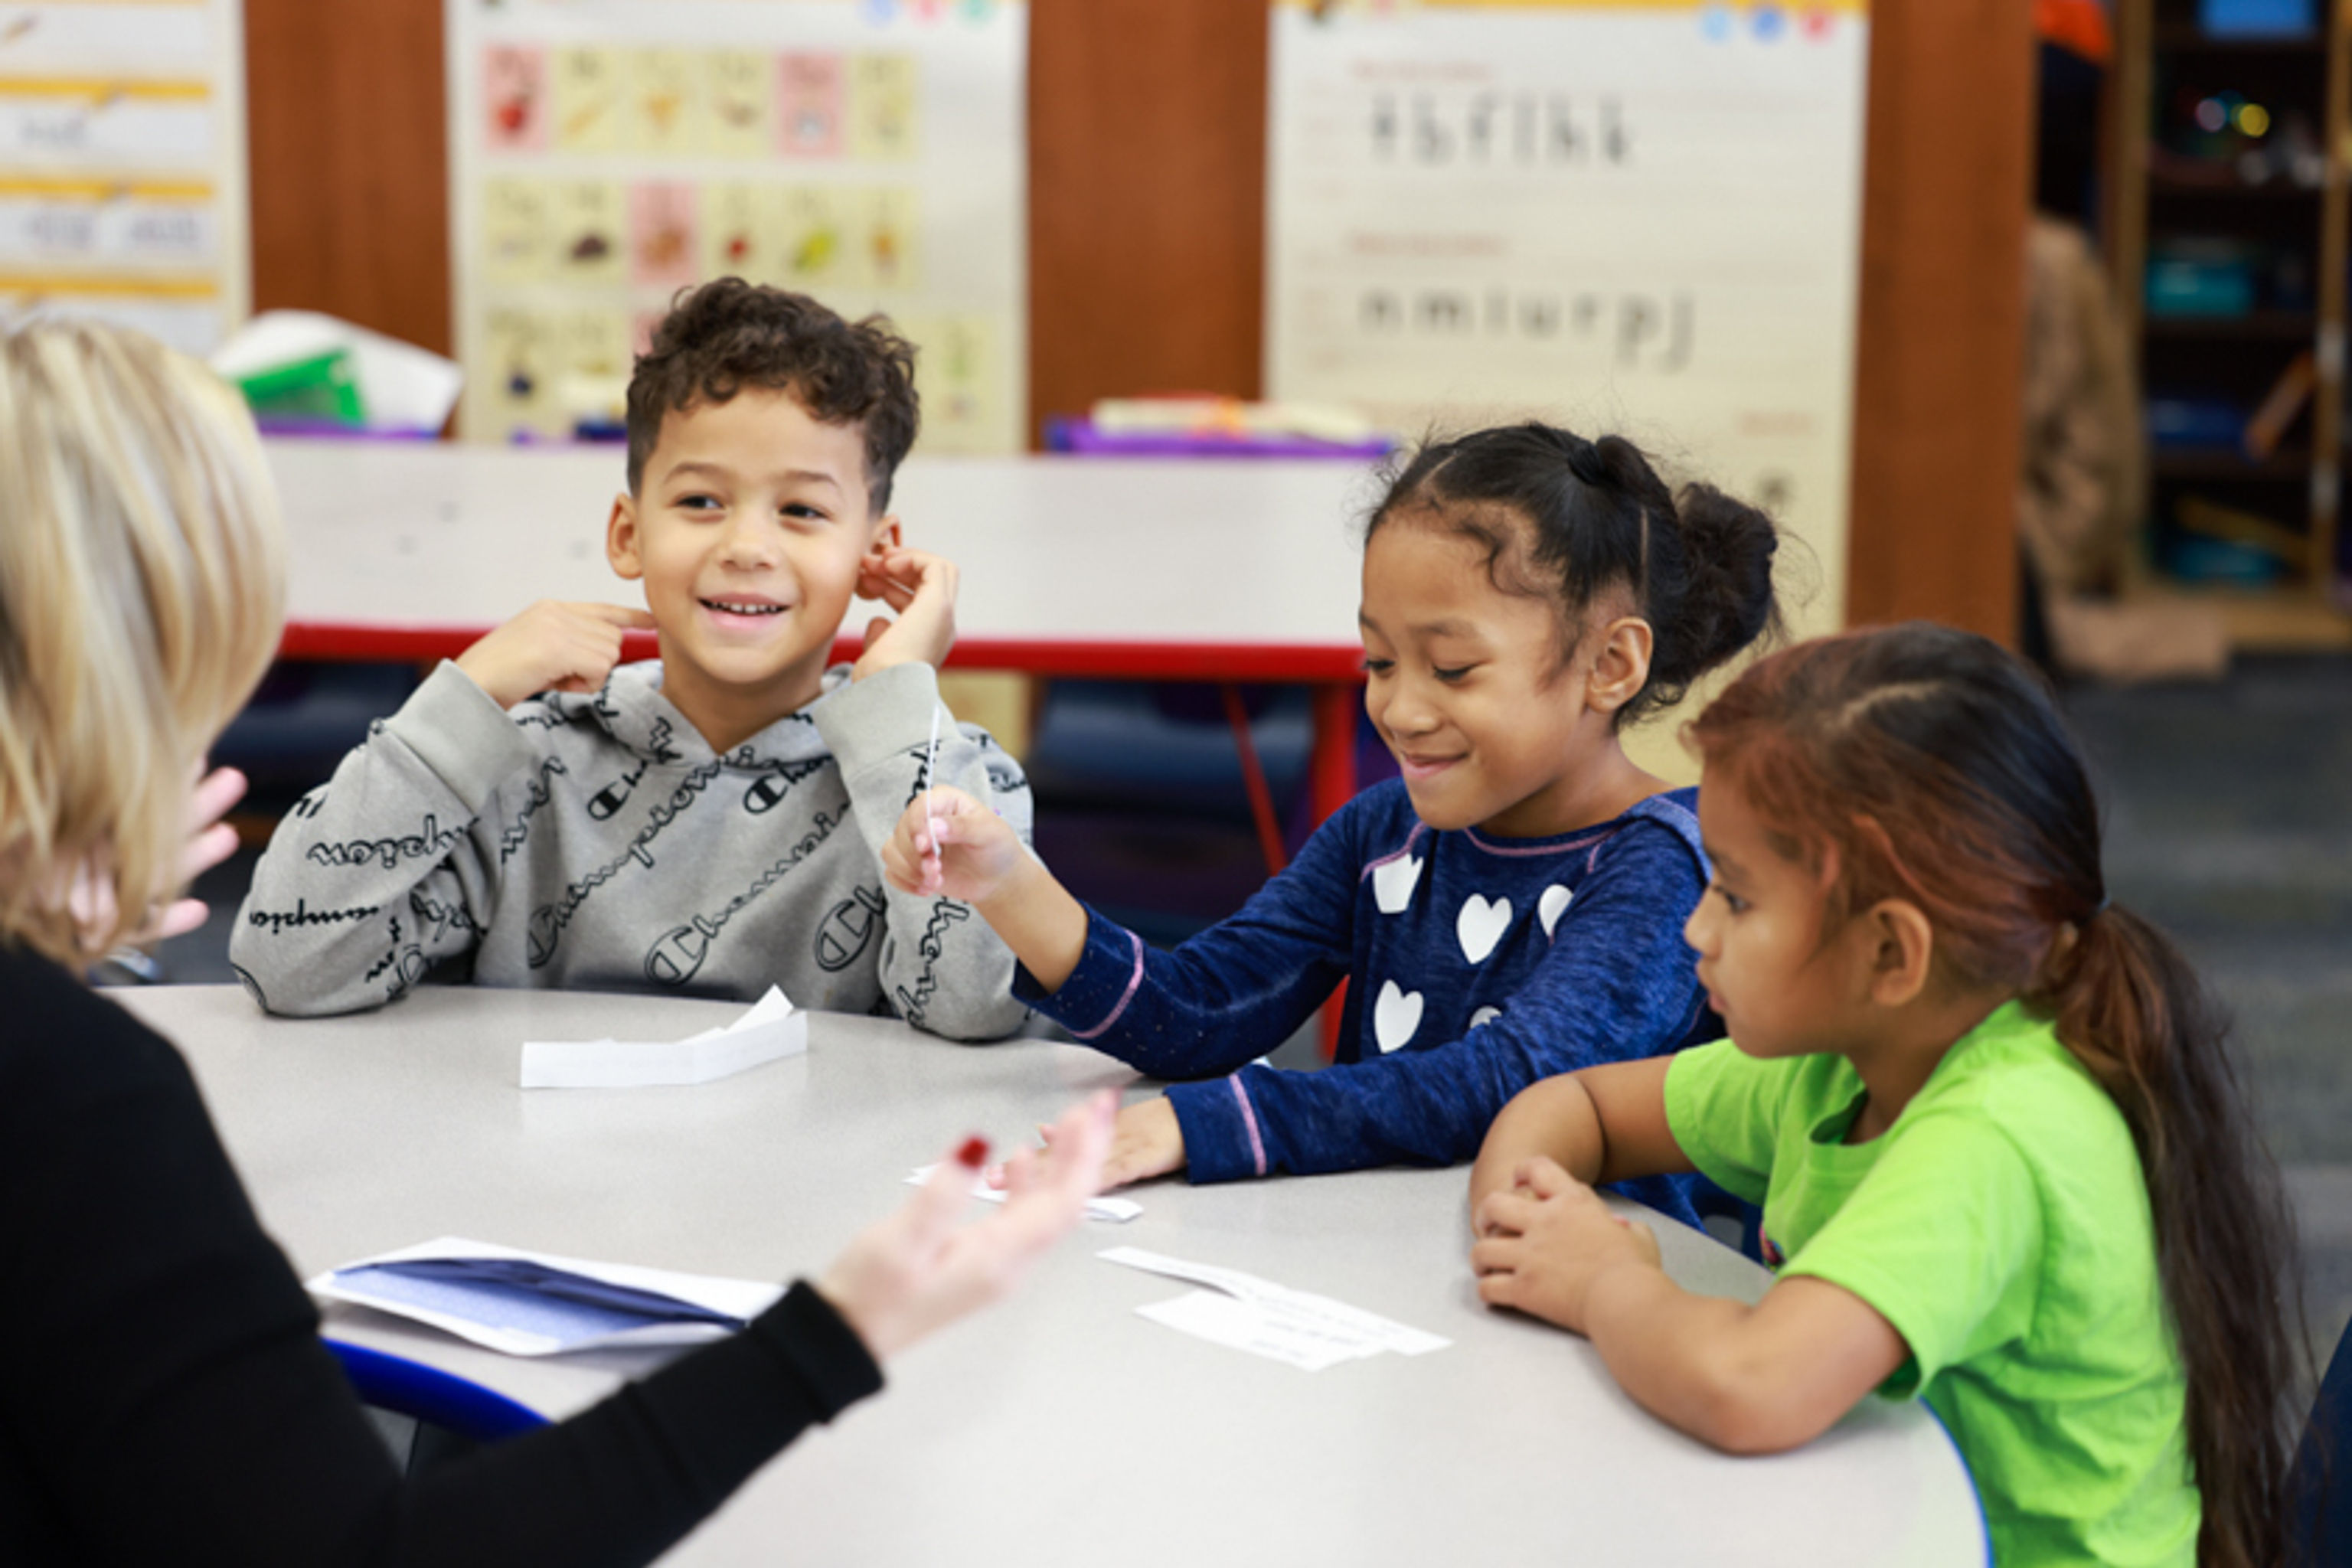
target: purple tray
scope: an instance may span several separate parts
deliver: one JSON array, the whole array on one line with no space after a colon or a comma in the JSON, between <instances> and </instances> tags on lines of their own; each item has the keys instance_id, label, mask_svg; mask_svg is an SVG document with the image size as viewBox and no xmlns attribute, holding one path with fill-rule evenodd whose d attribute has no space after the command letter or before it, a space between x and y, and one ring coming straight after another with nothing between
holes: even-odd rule
<instances>
[{"instance_id":1,"label":"purple tray","mask_svg":"<svg viewBox=\"0 0 2352 1568\"><path fill-rule=\"evenodd\" d=\"M1376 437L1356 442L1328 442L1302 437L1261 437L1164 433L1111 435L1099 432L1088 420L1055 417L1046 420L1046 450L1088 456L1265 458L1327 458L1362 461L1385 458L1392 448L1387 440Z\"/></svg>"}]
</instances>

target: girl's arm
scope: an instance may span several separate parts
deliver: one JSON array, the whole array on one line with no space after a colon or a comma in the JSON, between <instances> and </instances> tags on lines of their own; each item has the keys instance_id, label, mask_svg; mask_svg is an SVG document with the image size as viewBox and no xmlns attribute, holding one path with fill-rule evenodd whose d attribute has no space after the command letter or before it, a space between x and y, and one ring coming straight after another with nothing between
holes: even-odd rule
<instances>
[{"instance_id":1,"label":"girl's arm","mask_svg":"<svg viewBox=\"0 0 2352 1568\"><path fill-rule=\"evenodd\" d=\"M1538 1082L1513 1098L1490 1126L1471 1173L1470 1205L1474 1217L1489 1194L1512 1190L1520 1166L1539 1156L1550 1159L1580 1182L1591 1184L1696 1169L1671 1132L1665 1111L1664 1081L1672 1058L1661 1057L1594 1067Z\"/></svg>"},{"instance_id":2,"label":"girl's arm","mask_svg":"<svg viewBox=\"0 0 2352 1568\"><path fill-rule=\"evenodd\" d=\"M1452 1164L1470 1159L1509 1100L1538 1082L1599 1064L1644 1058L1672 1050L1692 1027L1701 1003L1691 952L1679 933L1704 885L1696 852L1660 824L1637 824L1609 842L1555 928L1548 955L1496 1016L1457 1040L1299 1074L1251 1066L1226 1080L1171 1090L1184 1163L1194 1182L1356 1169L1387 1163ZM1352 981L1366 1006L1383 976L1359 974Z\"/></svg>"},{"instance_id":3,"label":"girl's arm","mask_svg":"<svg viewBox=\"0 0 2352 1568\"><path fill-rule=\"evenodd\" d=\"M1155 1077L1185 1079L1230 1071L1280 1046L1312 1013L1347 973L1352 945L1352 902L1361 858L1356 841L1362 808L1352 803L1318 828L1295 859L1236 913L1170 952L1151 949L1132 932L1089 911L1016 843L1005 825L967 795L943 787L919 796L903 814L884 851L885 872L902 889L965 900L977 910L1020 961L1013 994L1069 1029L1076 1040Z\"/></svg>"},{"instance_id":4,"label":"girl's arm","mask_svg":"<svg viewBox=\"0 0 2352 1568\"><path fill-rule=\"evenodd\" d=\"M1756 1306L1684 1291L1664 1273L1649 1230L1615 1218L1590 1188L1549 1158L1536 1157L1512 1172L1515 1190L1493 1192L1477 1208L1480 1238L1471 1253L1483 1300L1546 1319L1588 1337L1620 1384L1645 1408L1679 1429L1727 1452L1761 1455L1793 1448L1820 1435L1905 1363L1910 1350L1888 1320L1853 1292L1821 1279L1801 1276L1777 1283Z\"/></svg>"}]
</instances>

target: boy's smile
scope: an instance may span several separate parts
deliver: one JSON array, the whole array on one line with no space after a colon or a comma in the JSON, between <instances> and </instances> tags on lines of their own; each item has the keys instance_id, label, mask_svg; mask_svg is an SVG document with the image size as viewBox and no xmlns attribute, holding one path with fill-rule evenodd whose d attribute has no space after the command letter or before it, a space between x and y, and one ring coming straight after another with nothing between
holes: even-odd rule
<instances>
[{"instance_id":1,"label":"boy's smile","mask_svg":"<svg viewBox=\"0 0 2352 1568\"><path fill-rule=\"evenodd\" d=\"M897 521L872 515L861 426L819 423L786 391L748 387L723 403L702 403L667 416L645 466L638 495L617 497L608 528L608 556L620 576L641 580L660 638L664 695L720 752L811 701L857 584L860 563L897 541Z\"/></svg>"}]
</instances>

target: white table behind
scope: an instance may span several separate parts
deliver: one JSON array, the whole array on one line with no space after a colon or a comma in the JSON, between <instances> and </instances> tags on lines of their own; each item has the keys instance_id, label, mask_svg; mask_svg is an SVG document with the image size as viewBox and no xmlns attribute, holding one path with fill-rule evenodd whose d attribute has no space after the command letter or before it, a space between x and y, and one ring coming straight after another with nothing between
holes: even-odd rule
<instances>
[{"instance_id":1,"label":"white table behind","mask_svg":"<svg viewBox=\"0 0 2352 1568\"><path fill-rule=\"evenodd\" d=\"M909 545L947 555L962 568L958 628L964 640L1328 645L1346 659L1358 651L1359 523L1379 494L1365 465L1337 461L915 458L898 471L891 504ZM506 447L469 444L276 438L265 445L285 506L289 538L289 617L297 623L485 630L542 597L643 604L640 589L614 576L604 553L605 522L625 474L620 447Z\"/></svg>"}]
</instances>

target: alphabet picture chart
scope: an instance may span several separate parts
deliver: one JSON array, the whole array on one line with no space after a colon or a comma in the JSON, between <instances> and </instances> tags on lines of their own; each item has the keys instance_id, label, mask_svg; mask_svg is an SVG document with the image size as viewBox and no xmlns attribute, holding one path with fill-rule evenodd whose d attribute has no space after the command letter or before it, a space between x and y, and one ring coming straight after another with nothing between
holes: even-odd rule
<instances>
[{"instance_id":1,"label":"alphabet picture chart","mask_svg":"<svg viewBox=\"0 0 2352 1568\"><path fill-rule=\"evenodd\" d=\"M679 289L728 274L809 294L852 319L880 310L917 346L925 451L1018 450L1025 417L1025 4L1012 0L446 0L458 356L468 374L459 427L470 438L568 436L617 416L633 360Z\"/></svg>"},{"instance_id":2,"label":"alphabet picture chart","mask_svg":"<svg viewBox=\"0 0 2352 1568\"><path fill-rule=\"evenodd\" d=\"M1673 479L1702 479L1764 507L1810 548L1820 587L1788 605L1800 630L1830 630L1843 616L1868 30L1867 0L1276 0L1272 7L1266 384L1270 397L1351 404L1407 437L1529 416L1635 439Z\"/></svg>"},{"instance_id":3,"label":"alphabet picture chart","mask_svg":"<svg viewBox=\"0 0 2352 1568\"><path fill-rule=\"evenodd\" d=\"M94 315L136 327L186 353L206 355L245 320L249 305L242 19L238 0L52 0L48 3L0 5L0 318L12 322L42 312Z\"/></svg>"}]
</instances>

